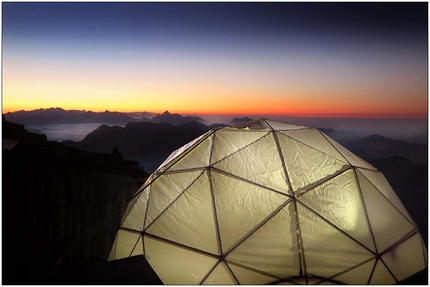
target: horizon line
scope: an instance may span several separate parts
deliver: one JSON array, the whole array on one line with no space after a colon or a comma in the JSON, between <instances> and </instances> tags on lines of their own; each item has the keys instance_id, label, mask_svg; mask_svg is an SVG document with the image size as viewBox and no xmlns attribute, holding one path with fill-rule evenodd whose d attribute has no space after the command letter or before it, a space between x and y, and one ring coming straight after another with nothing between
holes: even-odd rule
<instances>
[{"instance_id":1,"label":"horizon line","mask_svg":"<svg viewBox=\"0 0 430 287\"><path fill-rule=\"evenodd\" d=\"M33 109L9 109L5 110L2 106L2 115L4 114L20 112L29 112L43 110L60 109L66 111L78 111L100 113L106 112L130 114L133 113L140 113L161 114L168 112L171 114L178 114L184 116L235 116L264 118L266 116L286 117L301 118L354 118L361 119L359 118L368 119L412 119L423 120L428 119L428 112L426 115L406 114L368 114L364 113L350 114L335 114L337 113L329 114L305 113L301 114L275 113L269 113L259 112L261 113L251 112L247 113L243 112L212 112L180 111L174 111L172 112L167 109L162 111L132 110L120 110L98 109L94 110L88 109L68 109L60 107L39 108Z\"/></svg>"}]
</instances>

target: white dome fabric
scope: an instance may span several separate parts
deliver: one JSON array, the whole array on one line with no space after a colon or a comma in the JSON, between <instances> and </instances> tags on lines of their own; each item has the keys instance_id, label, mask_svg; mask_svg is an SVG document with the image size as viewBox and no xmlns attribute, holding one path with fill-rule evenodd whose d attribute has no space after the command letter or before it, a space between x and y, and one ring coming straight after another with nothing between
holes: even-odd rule
<instances>
[{"instance_id":1,"label":"white dome fabric","mask_svg":"<svg viewBox=\"0 0 430 287\"><path fill-rule=\"evenodd\" d=\"M129 204L112 248L109 260L143 254L164 284L310 284L333 283L362 284L394 284L427 267L427 252L418 228L381 172L316 129L262 119L210 131L176 151L155 171L135 195Z\"/></svg>"}]
</instances>

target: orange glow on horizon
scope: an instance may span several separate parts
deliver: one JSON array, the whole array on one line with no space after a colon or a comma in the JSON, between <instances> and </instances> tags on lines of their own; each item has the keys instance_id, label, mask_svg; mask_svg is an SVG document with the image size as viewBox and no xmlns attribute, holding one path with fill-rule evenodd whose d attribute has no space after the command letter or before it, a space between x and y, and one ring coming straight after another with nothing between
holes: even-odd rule
<instances>
[{"instance_id":1,"label":"orange glow on horizon","mask_svg":"<svg viewBox=\"0 0 430 287\"><path fill-rule=\"evenodd\" d=\"M60 107L66 110L83 110L97 112L111 111L124 112L143 112L162 113L166 111L183 115L221 115L264 116L277 115L297 117L384 118L428 118L427 100L421 90L411 93L406 97L401 93L393 93L388 97L378 90L373 93L359 88L350 90L334 89L330 91L296 86L266 90L263 85L254 87L245 84L236 88L203 84L192 86L186 83L175 84L170 86L152 84L145 87L131 84L125 85L114 82L108 83L95 81L82 84L74 80L66 80L54 83L41 79L37 81L31 78L21 83L10 78L3 87L2 109L3 113L25 110L34 110L43 108Z\"/></svg>"},{"instance_id":2,"label":"orange glow on horizon","mask_svg":"<svg viewBox=\"0 0 430 287\"><path fill-rule=\"evenodd\" d=\"M259 77L240 78L236 81L225 76L216 81L203 77L201 82L196 82L186 78L181 72L177 78L164 75L148 77L144 83L132 75L116 80L110 74L103 78L105 71L95 78L88 77L81 81L79 77L72 73L69 77L49 76L45 78L37 74L37 67L31 67L32 74L22 76L13 69L3 75L2 106L3 113L25 110L34 110L42 108L60 107L66 110L83 110L97 112L111 111L126 112L135 112L144 111L156 113L167 111L184 115L259 115L263 116L278 115L300 117L321 117L424 118L428 117L427 89L423 86L413 89L397 89L393 86L385 86L379 83L372 85L339 85L335 83L328 85L315 78L315 85L307 85L304 78L296 82L281 81L275 82L259 80Z\"/></svg>"}]
</instances>

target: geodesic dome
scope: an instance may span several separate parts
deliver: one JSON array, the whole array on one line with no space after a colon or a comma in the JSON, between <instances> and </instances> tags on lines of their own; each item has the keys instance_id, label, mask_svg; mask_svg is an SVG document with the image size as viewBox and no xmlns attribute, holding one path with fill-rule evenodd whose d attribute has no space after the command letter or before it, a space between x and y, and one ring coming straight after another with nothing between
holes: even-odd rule
<instances>
[{"instance_id":1,"label":"geodesic dome","mask_svg":"<svg viewBox=\"0 0 430 287\"><path fill-rule=\"evenodd\" d=\"M333 283L366 284L395 283L427 267L427 252L417 226L381 172L349 151L317 129L261 119L246 123L212 130L172 153L137 192L129 204L111 251L109 260L143 254L164 284L270 284L277 283L304 284Z\"/></svg>"}]
</instances>

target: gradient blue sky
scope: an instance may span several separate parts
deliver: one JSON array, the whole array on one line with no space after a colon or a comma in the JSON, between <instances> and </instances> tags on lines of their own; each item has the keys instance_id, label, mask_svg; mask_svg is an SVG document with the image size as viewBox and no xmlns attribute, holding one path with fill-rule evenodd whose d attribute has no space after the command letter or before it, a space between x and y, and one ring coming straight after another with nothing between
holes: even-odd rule
<instances>
[{"instance_id":1,"label":"gradient blue sky","mask_svg":"<svg viewBox=\"0 0 430 287\"><path fill-rule=\"evenodd\" d=\"M428 77L428 3L282 3L227 3L150 3L140 2L118 3L53 2L40 3L2 2L3 85L2 96L3 112L25 109L60 107L71 109L160 112L167 110L180 113L279 114L290 115L396 117L427 117Z\"/></svg>"}]
</instances>

